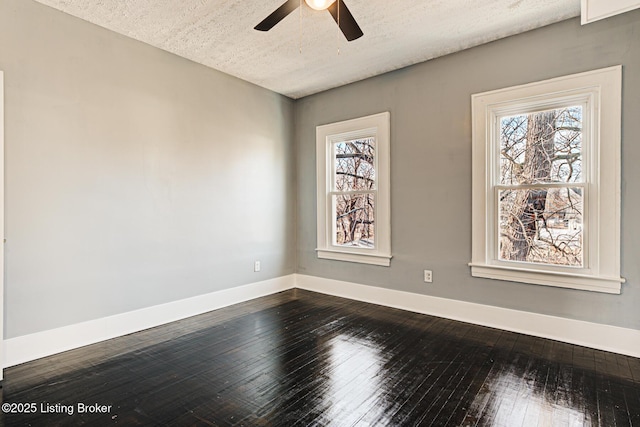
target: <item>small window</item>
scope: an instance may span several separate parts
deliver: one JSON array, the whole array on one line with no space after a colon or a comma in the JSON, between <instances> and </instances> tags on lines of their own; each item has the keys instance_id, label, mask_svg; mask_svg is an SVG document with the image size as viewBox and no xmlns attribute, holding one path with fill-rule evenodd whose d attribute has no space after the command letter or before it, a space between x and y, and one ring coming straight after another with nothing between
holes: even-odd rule
<instances>
[{"instance_id":1,"label":"small window","mask_svg":"<svg viewBox=\"0 0 640 427\"><path fill-rule=\"evenodd\" d=\"M390 243L389 166L389 112L317 127L317 153L318 257L321 258L388 266L391 258Z\"/></svg>"},{"instance_id":2,"label":"small window","mask_svg":"<svg viewBox=\"0 0 640 427\"><path fill-rule=\"evenodd\" d=\"M614 293L619 293L621 283L619 254L621 66L481 94L473 95L473 243L471 267L473 276Z\"/></svg>"}]
</instances>

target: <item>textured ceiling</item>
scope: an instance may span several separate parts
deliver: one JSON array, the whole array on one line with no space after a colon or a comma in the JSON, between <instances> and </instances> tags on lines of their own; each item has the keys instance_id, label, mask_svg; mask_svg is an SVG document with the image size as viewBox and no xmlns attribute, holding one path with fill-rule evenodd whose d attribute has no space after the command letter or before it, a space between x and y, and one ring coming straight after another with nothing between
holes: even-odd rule
<instances>
[{"instance_id":1,"label":"textured ceiling","mask_svg":"<svg viewBox=\"0 0 640 427\"><path fill-rule=\"evenodd\" d=\"M106 28L264 87L293 98L298 98L501 38L580 15L580 0L344 0L364 32L364 37L347 43L328 11L314 11L305 5L288 16L268 32L258 32L252 28L285 1L278 0L36 0L42 3Z\"/></svg>"}]
</instances>

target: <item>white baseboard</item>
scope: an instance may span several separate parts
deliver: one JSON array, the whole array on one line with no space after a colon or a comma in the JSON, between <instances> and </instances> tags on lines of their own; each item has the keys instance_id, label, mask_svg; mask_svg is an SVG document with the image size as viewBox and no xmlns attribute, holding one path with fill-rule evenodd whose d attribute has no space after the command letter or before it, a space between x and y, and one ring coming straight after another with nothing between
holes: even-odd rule
<instances>
[{"instance_id":1,"label":"white baseboard","mask_svg":"<svg viewBox=\"0 0 640 427\"><path fill-rule=\"evenodd\" d=\"M640 358L640 331L636 330L552 316L429 296L310 276L296 275L296 287L298 288L420 313L536 336Z\"/></svg>"},{"instance_id":2,"label":"white baseboard","mask_svg":"<svg viewBox=\"0 0 640 427\"><path fill-rule=\"evenodd\" d=\"M219 291L116 315L4 340L4 367L12 366L65 351L143 330L263 296L294 288L295 284L295 274Z\"/></svg>"},{"instance_id":3,"label":"white baseboard","mask_svg":"<svg viewBox=\"0 0 640 427\"><path fill-rule=\"evenodd\" d=\"M8 339L4 341L4 368L76 348L143 330L263 296L294 288L302 289L465 322L536 336L627 355L640 358L640 331L612 326L441 298L335 280L296 274L285 276L138 310L23 336Z\"/></svg>"}]
</instances>

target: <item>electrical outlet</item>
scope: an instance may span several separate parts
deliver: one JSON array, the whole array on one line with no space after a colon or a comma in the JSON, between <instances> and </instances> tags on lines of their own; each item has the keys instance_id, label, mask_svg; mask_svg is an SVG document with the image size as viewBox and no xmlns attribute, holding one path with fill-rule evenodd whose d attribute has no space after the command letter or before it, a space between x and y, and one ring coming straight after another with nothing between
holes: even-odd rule
<instances>
[{"instance_id":1,"label":"electrical outlet","mask_svg":"<svg viewBox=\"0 0 640 427\"><path fill-rule=\"evenodd\" d=\"M433 279L432 275L432 271L430 270L424 270L424 282L431 283L432 283Z\"/></svg>"},{"instance_id":2,"label":"electrical outlet","mask_svg":"<svg viewBox=\"0 0 640 427\"><path fill-rule=\"evenodd\" d=\"M258 272L261 271L261 262L259 261L255 261L254 266L254 272Z\"/></svg>"}]
</instances>

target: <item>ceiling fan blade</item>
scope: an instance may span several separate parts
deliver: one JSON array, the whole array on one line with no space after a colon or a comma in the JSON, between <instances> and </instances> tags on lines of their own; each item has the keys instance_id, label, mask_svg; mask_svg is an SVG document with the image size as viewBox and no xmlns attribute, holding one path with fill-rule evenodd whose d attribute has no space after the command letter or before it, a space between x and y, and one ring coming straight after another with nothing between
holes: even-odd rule
<instances>
[{"instance_id":1,"label":"ceiling fan blade","mask_svg":"<svg viewBox=\"0 0 640 427\"><path fill-rule=\"evenodd\" d=\"M278 8L266 18L256 26L253 28L260 31L267 31L274 27L278 23L297 8L298 8L300 4L300 0L288 0Z\"/></svg>"},{"instance_id":2,"label":"ceiling fan blade","mask_svg":"<svg viewBox=\"0 0 640 427\"><path fill-rule=\"evenodd\" d=\"M328 9L348 41L352 41L361 37L363 33L353 16L345 4L343 0L336 0Z\"/></svg>"}]
</instances>

